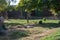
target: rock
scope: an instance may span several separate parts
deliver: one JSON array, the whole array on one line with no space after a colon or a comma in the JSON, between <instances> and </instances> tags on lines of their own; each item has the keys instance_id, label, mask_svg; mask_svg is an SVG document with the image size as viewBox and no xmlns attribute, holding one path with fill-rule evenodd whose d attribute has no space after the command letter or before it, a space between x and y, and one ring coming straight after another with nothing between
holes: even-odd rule
<instances>
[{"instance_id":1,"label":"rock","mask_svg":"<svg viewBox=\"0 0 60 40\"><path fill-rule=\"evenodd\" d=\"M0 16L0 36L2 36L6 34L6 32L5 32L7 29L4 24L4 20L3 16Z\"/></svg>"},{"instance_id":2,"label":"rock","mask_svg":"<svg viewBox=\"0 0 60 40\"><path fill-rule=\"evenodd\" d=\"M0 30L0 36L5 36L7 32L6 31L8 30Z\"/></svg>"},{"instance_id":3,"label":"rock","mask_svg":"<svg viewBox=\"0 0 60 40\"><path fill-rule=\"evenodd\" d=\"M27 25L29 26L25 26L25 28L33 28L35 26L31 26Z\"/></svg>"},{"instance_id":4,"label":"rock","mask_svg":"<svg viewBox=\"0 0 60 40\"><path fill-rule=\"evenodd\" d=\"M60 20L58 23L60 24Z\"/></svg>"},{"instance_id":5,"label":"rock","mask_svg":"<svg viewBox=\"0 0 60 40\"><path fill-rule=\"evenodd\" d=\"M24 27L20 25L16 26L19 28L23 28Z\"/></svg>"}]
</instances>

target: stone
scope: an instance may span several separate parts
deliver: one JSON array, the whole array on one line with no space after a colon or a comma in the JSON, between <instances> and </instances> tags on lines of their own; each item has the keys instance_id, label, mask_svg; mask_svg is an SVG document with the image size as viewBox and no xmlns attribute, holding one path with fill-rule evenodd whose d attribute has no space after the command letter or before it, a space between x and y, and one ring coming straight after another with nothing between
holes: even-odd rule
<instances>
[{"instance_id":1,"label":"stone","mask_svg":"<svg viewBox=\"0 0 60 40\"><path fill-rule=\"evenodd\" d=\"M24 27L26 28L33 28L35 26L31 26L27 25L27 26Z\"/></svg>"},{"instance_id":2,"label":"stone","mask_svg":"<svg viewBox=\"0 0 60 40\"><path fill-rule=\"evenodd\" d=\"M16 26L19 28L23 28L24 27L20 25Z\"/></svg>"},{"instance_id":3,"label":"stone","mask_svg":"<svg viewBox=\"0 0 60 40\"><path fill-rule=\"evenodd\" d=\"M5 35L5 30L7 29L4 24L4 20L3 16L0 16L0 36L3 35Z\"/></svg>"}]
</instances>

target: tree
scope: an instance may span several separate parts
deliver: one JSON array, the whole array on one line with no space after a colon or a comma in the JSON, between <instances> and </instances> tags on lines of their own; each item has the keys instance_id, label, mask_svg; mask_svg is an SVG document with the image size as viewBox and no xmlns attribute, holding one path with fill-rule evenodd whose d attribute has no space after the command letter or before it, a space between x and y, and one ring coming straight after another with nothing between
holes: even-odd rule
<instances>
[{"instance_id":1,"label":"tree","mask_svg":"<svg viewBox=\"0 0 60 40\"><path fill-rule=\"evenodd\" d=\"M24 0L20 0L19 4L17 5L16 10L20 11L21 13L21 19L23 17L22 14L24 7Z\"/></svg>"},{"instance_id":2,"label":"tree","mask_svg":"<svg viewBox=\"0 0 60 40\"><path fill-rule=\"evenodd\" d=\"M0 0L0 15L2 15L1 12L5 10L7 7L7 5L6 0Z\"/></svg>"},{"instance_id":3,"label":"tree","mask_svg":"<svg viewBox=\"0 0 60 40\"><path fill-rule=\"evenodd\" d=\"M16 9L14 8L17 6L11 5L10 6L11 2L16 2L16 0L6 0L7 4L7 8L5 9L5 13L6 13L5 18L8 19L8 13L6 12L11 11Z\"/></svg>"},{"instance_id":4,"label":"tree","mask_svg":"<svg viewBox=\"0 0 60 40\"><path fill-rule=\"evenodd\" d=\"M60 8L60 4L59 0L21 0L19 3L18 7L20 8L24 8L24 9L27 13L27 23L29 23L29 14L30 14L32 10L36 10L36 9L40 11L43 10L44 10L44 8L51 10L51 9L55 11L53 12L59 11L60 10L59 6ZM54 14L55 14L55 13L54 12Z\"/></svg>"},{"instance_id":5,"label":"tree","mask_svg":"<svg viewBox=\"0 0 60 40\"><path fill-rule=\"evenodd\" d=\"M60 11L60 0L52 0L51 3L52 6L53 4L53 7L56 12Z\"/></svg>"},{"instance_id":6,"label":"tree","mask_svg":"<svg viewBox=\"0 0 60 40\"><path fill-rule=\"evenodd\" d=\"M21 15L22 13L22 9L26 10L24 11L27 12L27 23L29 23L29 19L31 11L36 9L37 7L38 0L21 0L18 5L18 9L21 9ZM37 3L36 4L36 2L37 2ZM35 4L34 5L34 3L35 3Z\"/></svg>"}]
</instances>

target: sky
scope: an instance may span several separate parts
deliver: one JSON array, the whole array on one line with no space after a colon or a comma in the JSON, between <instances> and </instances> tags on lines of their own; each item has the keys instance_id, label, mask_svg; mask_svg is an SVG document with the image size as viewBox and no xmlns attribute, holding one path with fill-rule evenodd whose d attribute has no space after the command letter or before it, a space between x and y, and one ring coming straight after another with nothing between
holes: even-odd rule
<instances>
[{"instance_id":1,"label":"sky","mask_svg":"<svg viewBox=\"0 0 60 40\"><path fill-rule=\"evenodd\" d=\"M11 1L10 5L17 5L18 4L20 0L16 0L16 3L15 1L13 2Z\"/></svg>"}]
</instances>

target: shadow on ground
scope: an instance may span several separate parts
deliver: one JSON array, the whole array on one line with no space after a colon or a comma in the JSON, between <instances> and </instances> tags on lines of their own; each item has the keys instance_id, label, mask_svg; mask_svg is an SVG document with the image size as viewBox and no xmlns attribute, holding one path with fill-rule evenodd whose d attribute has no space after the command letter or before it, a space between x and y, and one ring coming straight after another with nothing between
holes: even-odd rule
<instances>
[{"instance_id":1,"label":"shadow on ground","mask_svg":"<svg viewBox=\"0 0 60 40\"><path fill-rule=\"evenodd\" d=\"M39 25L39 27L51 28L49 29L54 28L60 27L60 24L58 23L42 23L44 24L39 24L37 26Z\"/></svg>"},{"instance_id":2,"label":"shadow on ground","mask_svg":"<svg viewBox=\"0 0 60 40\"><path fill-rule=\"evenodd\" d=\"M17 40L21 38L29 36L27 31L25 30L11 30L10 32L11 34L9 36L9 40ZM44 23L42 24L38 24L34 26L37 27L42 27L52 29L50 28L55 28L60 27L60 24L58 23ZM14 26L17 25L22 25L24 24L16 23L6 23L4 24ZM1 39L1 38L0 37L0 39ZM2 40L3 40L3 39L2 38Z\"/></svg>"},{"instance_id":3,"label":"shadow on ground","mask_svg":"<svg viewBox=\"0 0 60 40\"><path fill-rule=\"evenodd\" d=\"M10 40L17 40L21 38L26 37L28 36L28 32L24 30L14 30L16 31L12 31L10 35L9 34Z\"/></svg>"},{"instance_id":4,"label":"shadow on ground","mask_svg":"<svg viewBox=\"0 0 60 40\"><path fill-rule=\"evenodd\" d=\"M22 38L30 35L28 35L28 31L22 29L22 30L14 29L15 25L23 25L19 23L5 23L6 27L9 27L9 25L11 25L11 27L13 27L13 29L8 28L8 33L7 34L9 34L7 39L7 36L0 36L0 40L17 40L21 38ZM14 27L13 27L14 26Z\"/></svg>"},{"instance_id":5,"label":"shadow on ground","mask_svg":"<svg viewBox=\"0 0 60 40\"><path fill-rule=\"evenodd\" d=\"M35 24L35 27L40 27L51 28L49 29L54 28L60 27L60 23L44 23L40 24ZM15 26L20 25L25 26L23 24L17 23L5 23L7 26L12 25L10 26Z\"/></svg>"},{"instance_id":6,"label":"shadow on ground","mask_svg":"<svg viewBox=\"0 0 60 40\"><path fill-rule=\"evenodd\" d=\"M24 30L11 30L7 33L10 35L6 36L0 36L0 40L19 40L21 38L28 36L28 32Z\"/></svg>"}]
</instances>

